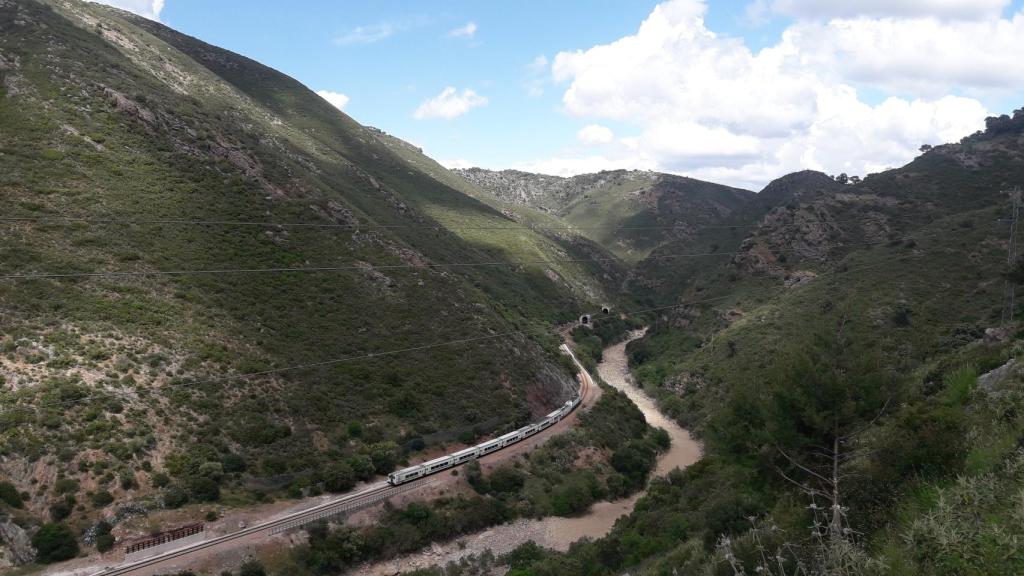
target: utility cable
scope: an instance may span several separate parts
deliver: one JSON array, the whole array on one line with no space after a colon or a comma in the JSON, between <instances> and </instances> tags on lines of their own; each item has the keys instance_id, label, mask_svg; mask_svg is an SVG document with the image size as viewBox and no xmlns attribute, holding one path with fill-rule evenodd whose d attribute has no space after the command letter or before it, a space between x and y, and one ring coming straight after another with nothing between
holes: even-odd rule
<instances>
[{"instance_id":1,"label":"utility cable","mask_svg":"<svg viewBox=\"0 0 1024 576\"><path fill-rule=\"evenodd\" d=\"M160 276L223 274L280 273L294 272L299 273L341 271L363 269L369 266L375 270L421 268L463 268L501 266L547 265L565 263L621 262L620 258L606 257L607 258L530 260L520 261L514 260L479 262L447 263L391 264L372 265L367 263L320 267L241 268L177 270L86 272L33 273L6 275L0 276L0 280L55 279L68 278ZM690 253L649 256L641 261L720 256L735 256L747 254L747 251ZM893 243L912 239L912 237L901 237L881 241L852 243L845 246L867 246ZM787 252L783 248L763 251L772 254L781 254Z\"/></svg>"},{"instance_id":2,"label":"utility cable","mask_svg":"<svg viewBox=\"0 0 1024 576\"><path fill-rule=\"evenodd\" d=\"M0 217L0 222L7 223L69 224L74 223L132 225L186 225L209 226L242 226L291 228L339 228L356 230L371 229L424 229L435 230L439 229L456 230L672 230L691 231L684 225L623 226L619 225L595 226L529 226L525 225L505 226L446 226L440 223L425 225L385 225L364 223L268 222L237 220L142 219L93 218L68 216L56 216L54 217ZM933 221L917 222L902 218L891 218L884 216L867 216L862 218L833 220L827 223L840 223L882 221L927 224ZM757 226L755 222L750 224L728 225L695 225L693 231L708 229L737 229Z\"/></svg>"},{"instance_id":3,"label":"utility cable","mask_svg":"<svg viewBox=\"0 0 1024 576\"><path fill-rule=\"evenodd\" d=\"M247 373L226 375L195 381L191 381L151 388L150 391L161 391L174 388L192 387L212 383L276 374L289 371L333 365L353 361L430 349L491 339L501 338L524 333L522 330L460 339L425 345L364 354L356 356L349 356L311 363L295 365ZM104 398L110 395L126 394L120 392L108 391L102 394L92 395L65 401L37 404L30 406L36 409L70 405L89 400ZM0 415L30 408L31 407L17 407L0 410Z\"/></svg>"},{"instance_id":4,"label":"utility cable","mask_svg":"<svg viewBox=\"0 0 1024 576\"><path fill-rule=\"evenodd\" d=\"M301 364L253 372L227 375L166 385L148 389L152 391L161 391L173 389L200 386L206 384L243 379L274 374L303 369L320 367L377 357L427 350L447 346L528 334L524 329L495 334L491 334L423 345L353 356L348 356L317 362ZM17 412L72 405L87 401L118 396L127 397L129 393L109 390L102 393L64 401L18 406L0 410L0 415ZM734 294L651 308L631 310L619 313L632 316L680 308L732 298ZM891 265L890 261L854 268L839 269L817 275L814 280L829 276L848 273L881 266ZM592 323L610 319L610 316L592 318Z\"/></svg>"}]
</instances>

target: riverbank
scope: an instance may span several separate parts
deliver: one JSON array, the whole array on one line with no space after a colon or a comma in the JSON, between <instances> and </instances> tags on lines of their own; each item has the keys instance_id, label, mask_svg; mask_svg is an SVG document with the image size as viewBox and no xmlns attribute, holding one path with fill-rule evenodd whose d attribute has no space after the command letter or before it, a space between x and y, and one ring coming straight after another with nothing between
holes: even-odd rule
<instances>
[{"instance_id":1,"label":"riverbank","mask_svg":"<svg viewBox=\"0 0 1024 576\"><path fill-rule=\"evenodd\" d=\"M531 540L544 547L565 552L573 542L585 537L597 539L609 532L617 519L631 512L642 492L614 502L601 502L594 504L586 514L578 517L549 517L541 519L522 519L442 544L437 544L426 550L360 568L359 573L377 576L385 576L435 565L442 565L490 550L496 555L504 554ZM635 331L627 340L605 349L597 369L600 376L607 384L621 391L637 405L651 425L665 429L671 439L671 448L659 456L654 475L663 475L676 468L683 468L697 462L701 456L701 447L688 432L658 410L654 401L641 390L633 385L625 350L627 343L642 336L644 331Z\"/></svg>"}]
</instances>

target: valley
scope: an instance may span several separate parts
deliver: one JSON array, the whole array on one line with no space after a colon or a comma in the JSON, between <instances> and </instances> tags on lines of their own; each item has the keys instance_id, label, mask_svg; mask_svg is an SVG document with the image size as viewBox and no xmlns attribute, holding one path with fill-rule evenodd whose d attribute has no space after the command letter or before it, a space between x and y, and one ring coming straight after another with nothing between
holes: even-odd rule
<instances>
[{"instance_id":1,"label":"valley","mask_svg":"<svg viewBox=\"0 0 1024 576\"><path fill-rule=\"evenodd\" d=\"M420 51L487 50L473 26L440 31L442 18L416 18L324 42L348 58L341 80L379 82L350 109L346 95L304 85L308 67L276 68L183 32L152 15L81 0L0 0L0 573L7 575L328 576L400 573L421 576L913 575L1024 574L1024 335L1019 221L1024 181L1024 108L986 117L972 134L943 127L944 140L906 148L884 139L940 116L966 103L952 97L933 116L892 113L867 132L855 130L868 112L828 120L852 127L833 143L796 154L801 127L721 119L703 137L663 133L661 119L683 114L753 114L720 93L703 112L684 105L646 106L664 87L640 83L638 97L583 100L583 92L622 90L611 82L578 83L590 58L631 47L672 53L680 45L732 37L690 32L705 25L701 0L659 3L636 34L591 51L535 59L512 83L531 92L531 114L564 114L549 127L507 114L515 94L450 86L404 113L394 103L425 87L386 78L393 57L419 61ZM539 136L588 122L578 107L638 103L657 130L614 121L578 126L566 177L517 169L476 168L452 154L483 130L462 115L487 123L487 147L551 146ZM178 528L200 524L203 540L157 558L126 557L126 547ZM385 56L385 45L408 35L418 47ZM658 31L672 36L663 46L637 40ZM861 162L870 149L897 161ZM832 85L798 92L811 102ZM764 163L765 146L785 163ZM569 81L559 101L549 93Z\"/></svg>"},{"instance_id":2,"label":"valley","mask_svg":"<svg viewBox=\"0 0 1024 576\"><path fill-rule=\"evenodd\" d=\"M608 534L617 520L631 512L644 492L640 492L623 499L595 503L588 512L576 517L553 517L537 520L523 519L492 528L484 532L460 537L458 541L445 543L420 552L360 568L361 573L383 576L435 566L445 566L471 556L479 556L489 550L496 555L506 554L528 542L533 542L542 547L562 551L568 550L571 544L582 538L598 539ZM628 343L643 336L643 331L635 331L622 342L610 346L603 351L603 359L597 366L597 373L602 381L622 392L639 407L648 423L667 431L671 441L669 449L658 456L653 476L662 476L674 469L683 469L700 460L701 447L688 433L659 411L652 400L634 386L628 368L625 350Z\"/></svg>"}]
</instances>

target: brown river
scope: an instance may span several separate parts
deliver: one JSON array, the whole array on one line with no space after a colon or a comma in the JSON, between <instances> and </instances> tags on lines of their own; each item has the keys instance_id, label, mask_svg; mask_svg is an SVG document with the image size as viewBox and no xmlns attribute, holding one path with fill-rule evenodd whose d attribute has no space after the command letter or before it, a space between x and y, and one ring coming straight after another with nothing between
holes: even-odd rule
<instances>
[{"instance_id":1,"label":"brown river","mask_svg":"<svg viewBox=\"0 0 1024 576\"><path fill-rule=\"evenodd\" d=\"M435 565L442 565L472 554L478 555L488 548L497 555L505 553L530 540L544 547L565 551L570 544L583 537L598 538L608 533L617 519L631 512L641 493L618 501L596 503L586 515L571 518L551 517L540 519L522 519L475 534L467 535L446 544L436 544L429 549L357 569L357 573L383 576ZM698 461L701 456L701 447L687 431L657 410L655 402L641 390L633 385L624 350L628 342L643 335L642 330L631 334L629 340L604 349L603 361L598 365L598 375L608 384L625 393L639 407L650 425L666 429L671 439L671 448L659 457L654 475L663 475L675 468L683 468Z\"/></svg>"}]
</instances>

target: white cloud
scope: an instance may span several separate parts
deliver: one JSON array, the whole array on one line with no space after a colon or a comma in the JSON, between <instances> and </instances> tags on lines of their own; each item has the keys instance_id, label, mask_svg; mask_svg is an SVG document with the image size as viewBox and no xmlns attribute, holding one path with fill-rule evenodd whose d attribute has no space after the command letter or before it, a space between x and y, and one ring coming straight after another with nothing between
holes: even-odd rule
<instances>
[{"instance_id":1,"label":"white cloud","mask_svg":"<svg viewBox=\"0 0 1024 576\"><path fill-rule=\"evenodd\" d=\"M378 42L391 36L398 31L398 27L394 24L385 22L379 24L363 26L359 26L350 30L334 39L334 43L341 46L345 46L359 44L369 44Z\"/></svg>"},{"instance_id":2,"label":"white cloud","mask_svg":"<svg viewBox=\"0 0 1024 576\"><path fill-rule=\"evenodd\" d=\"M152 20L159 21L160 15L165 3L164 0L89 0L95 2L112 6L126 10Z\"/></svg>"},{"instance_id":3,"label":"white cloud","mask_svg":"<svg viewBox=\"0 0 1024 576\"><path fill-rule=\"evenodd\" d=\"M488 98L478 95L473 89L463 89L460 94L454 87L449 87L443 89L441 93L434 97L423 102L413 113L414 118L419 119L440 118L453 119L466 113L473 108L483 106L488 103Z\"/></svg>"},{"instance_id":4,"label":"white cloud","mask_svg":"<svg viewBox=\"0 0 1024 576\"><path fill-rule=\"evenodd\" d=\"M554 80L567 85L562 100L566 114L593 120L612 119L636 131L607 148L604 155L579 157L570 150L557 158L531 163L551 174L580 169L631 167L665 170L756 188L787 172L807 168L836 173L864 174L903 164L914 156L920 143L953 141L982 127L987 111L977 97L981 91L995 87L1006 91L1024 89L1024 63L1015 60L1024 50L1024 15L968 21L886 18L835 19L827 22L796 21L776 45L754 52L740 38L719 36L704 25L705 3L699 0L678 0L657 5L635 34L585 50L558 53L551 67ZM864 102L857 89L868 87L883 93L882 101Z\"/></svg>"},{"instance_id":5,"label":"white cloud","mask_svg":"<svg viewBox=\"0 0 1024 576\"><path fill-rule=\"evenodd\" d=\"M349 96L342 93L335 92L324 90L319 90L315 93L334 106L339 110L344 110L344 108L350 100Z\"/></svg>"},{"instance_id":6,"label":"white cloud","mask_svg":"<svg viewBox=\"0 0 1024 576\"><path fill-rule=\"evenodd\" d=\"M582 144L588 146L593 146L611 143L614 138L613 131L604 126L596 124L590 124L579 130L577 134L577 140Z\"/></svg>"},{"instance_id":7,"label":"white cloud","mask_svg":"<svg viewBox=\"0 0 1024 576\"><path fill-rule=\"evenodd\" d=\"M774 0L771 4L771 11L778 13L809 18L845 18L861 16L882 17L934 17L958 19L976 19L996 17L1010 4L1011 0L859 0L853 2L830 0Z\"/></svg>"},{"instance_id":8,"label":"white cloud","mask_svg":"<svg viewBox=\"0 0 1024 576\"><path fill-rule=\"evenodd\" d=\"M933 18L915 19L836 19L825 24L809 22L798 23L785 32L780 49L800 56L805 64L821 69L832 69L843 79L901 93L937 95L954 90L997 88L1008 90L1024 90L1024 13L1019 13L1008 19L999 18L974 21L941 21Z\"/></svg>"},{"instance_id":9,"label":"white cloud","mask_svg":"<svg viewBox=\"0 0 1024 576\"><path fill-rule=\"evenodd\" d=\"M448 32L448 37L458 37L473 38L478 28L477 23L470 21L464 25L456 28Z\"/></svg>"}]
</instances>

